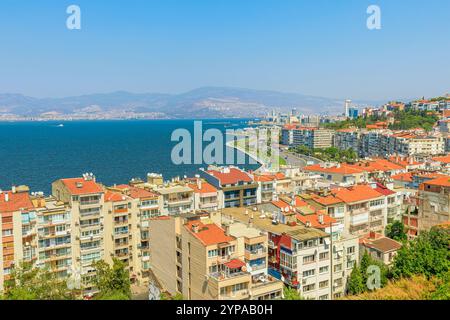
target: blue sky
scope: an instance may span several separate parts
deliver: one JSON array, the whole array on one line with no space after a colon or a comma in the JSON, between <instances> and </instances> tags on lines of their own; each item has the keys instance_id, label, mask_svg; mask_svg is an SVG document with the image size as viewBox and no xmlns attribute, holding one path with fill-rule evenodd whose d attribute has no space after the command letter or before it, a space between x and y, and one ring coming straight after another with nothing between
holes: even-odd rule
<instances>
[{"instance_id":1,"label":"blue sky","mask_svg":"<svg viewBox=\"0 0 450 320\"><path fill-rule=\"evenodd\" d=\"M446 0L246 0L118 0L110 1L58 0L1 0L0 5L0 92L11 92L40 97L55 97L122 90L134 92L158 92L177 93L203 86L227 86L274 90L337 98L370 99L406 98L439 95L450 91L450 24L449 19L450 1ZM80 5L82 13L82 29L77 32L66 29L66 7L72 4ZM371 4L380 5L382 12L382 30L373 31L366 29L366 9Z\"/></svg>"}]
</instances>

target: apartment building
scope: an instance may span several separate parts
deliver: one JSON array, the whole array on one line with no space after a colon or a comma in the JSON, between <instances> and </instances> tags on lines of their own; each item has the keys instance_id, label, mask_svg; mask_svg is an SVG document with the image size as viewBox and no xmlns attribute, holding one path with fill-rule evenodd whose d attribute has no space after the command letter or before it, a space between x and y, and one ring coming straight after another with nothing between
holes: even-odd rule
<instances>
[{"instance_id":1,"label":"apartment building","mask_svg":"<svg viewBox=\"0 0 450 320\"><path fill-rule=\"evenodd\" d=\"M101 185L97 184L94 175L86 174L81 178L60 179L52 183L52 194L57 200L62 202L70 208L72 222L74 226L72 235L73 235L72 241L74 241L73 251L76 261L76 267L80 271L83 289L86 293L95 292L93 281L95 274L94 262L105 259L104 240L105 235L104 230L105 217L104 202L104 191Z\"/></svg>"},{"instance_id":2,"label":"apartment building","mask_svg":"<svg viewBox=\"0 0 450 320\"><path fill-rule=\"evenodd\" d=\"M345 203L344 224L345 233L358 235L368 233L369 231L384 232L385 227L387 224L387 195L377 189L376 183L370 184L362 184L353 186L346 188L340 188L331 190L334 197L338 198Z\"/></svg>"},{"instance_id":3,"label":"apartment building","mask_svg":"<svg viewBox=\"0 0 450 320\"><path fill-rule=\"evenodd\" d=\"M35 210L28 191L28 187L13 187L11 191L0 191L0 224L2 233L0 239L0 290L3 290L4 282L8 280L12 271L13 267L23 261L34 263L36 259L36 235L34 227L36 220Z\"/></svg>"},{"instance_id":4,"label":"apartment building","mask_svg":"<svg viewBox=\"0 0 450 320\"><path fill-rule=\"evenodd\" d=\"M355 129L342 129L336 131L334 137L334 146L339 149L344 150L351 149L355 151L357 153L359 153L360 147L360 136L361 134L359 130Z\"/></svg>"},{"instance_id":5,"label":"apartment building","mask_svg":"<svg viewBox=\"0 0 450 320\"><path fill-rule=\"evenodd\" d=\"M282 281L287 285L297 289L303 297L310 299L331 299L331 288L330 247L330 235L318 229L301 226L294 223L285 224L273 220L272 214L256 211L249 212L243 208L231 208L223 210L223 215L244 223L250 220L253 226L258 229L265 231L268 235L268 252L269 274Z\"/></svg>"},{"instance_id":6,"label":"apartment building","mask_svg":"<svg viewBox=\"0 0 450 320\"><path fill-rule=\"evenodd\" d=\"M236 167L224 167L220 168L211 166L208 170L200 170L200 176L213 186L222 192L223 196L223 202L220 204L222 208L237 207L255 205L257 202L257 195L258 183L254 181L253 176L246 172Z\"/></svg>"},{"instance_id":7,"label":"apartment building","mask_svg":"<svg viewBox=\"0 0 450 320\"><path fill-rule=\"evenodd\" d=\"M153 218L161 216L162 206L160 199L160 195L154 192L138 187L127 185L117 185L108 189L112 191L117 192L130 199L127 211L124 207L125 203L117 203L112 211L117 211L118 215L113 217L115 226L113 233L114 237L125 238L127 234L131 245L129 249L132 255L132 266L131 273L135 278L138 283L148 283L150 276L150 256L149 233L150 223ZM125 212L131 213L129 225L121 220L121 215L125 218Z\"/></svg>"},{"instance_id":8,"label":"apartment building","mask_svg":"<svg viewBox=\"0 0 450 320\"><path fill-rule=\"evenodd\" d=\"M263 203L270 202L275 199L277 193L277 189L278 181L280 181L280 189L283 184L286 177L281 173L254 173L253 175L255 183L258 183L257 196L257 203Z\"/></svg>"},{"instance_id":9,"label":"apartment building","mask_svg":"<svg viewBox=\"0 0 450 320\"><path fill-rule=\"evenodd\" d=\"M303 126L299 124L288 124L282 128L282 144L289 146L294 146L304 145L312 149L323 148L327 148L333 145L334 134L334 130L330 130L316 127Z\"/></svg>"},{"instance_id":10,"label":"apartment building","mask_svg":"<svg viewBox=\"0 0 450 320\"><path fill-rule=\"evenodd\" d=\"M406 171L405 167L399 164L397 164L385 159L374 159L372 160L362 160L355 163L323 163L304 167L305 171L310 173L319 175L330 181L347 184L352 184L366 182L373 178L386 178Z\"/></svg>"},{"instance_id":11,"label":"apartment building","mask_svg":"<svg viewBox=\"0 0 450 320\"><path fill-rule=\"evenodd\" d=\"M273 299L280 298L282 294L282 283L264 273L263 269L265 257L264 244L268 239L253 229L246 230L244 226L234 226L231 222L223 228L217 224L207 215L182 215L178 216L155 218L151 225L150 239L152 250L151 260L152 270L164 288L171 294L182 293L185 299L216 299L220 300L241 299ZM238 236L233 236L232 232Z\"/></svg>"},{"instance_id":12,"label":"apartment building","mask_svg":"<svg viewBox=\"0 0 450 320\"><path fill-rule=\"evenodd\" d=\"M35 208L36 214L36 226L34 231L30 229L30 232L37 232L36 267L45 268L51 272L55 273L59 278L66 278L72 275L76 269L76 263L75 248L78 244L74 240L72 236L75 225L71 217L70 209L61 202L52 197L45 198L42 194L34 194L31 198Z\"/></svg>"},{"instance_id":13,"label":"apartment building","mask_svg":"<svg viewBox=\"0 0 450 320\"><path fill-rule=\"evenodd\" d=\"M194 208L194 192L191 188L184 184L179 182L162 185L155 188L153 190L160 195L160 202L162 203L161 212L162 215L175 215L181 213L191 212Z\"/></svg>"},{"instance_id":14,"label":"apartment building","mask_svg":"<svg viewBox=\"0 0 450 320\"><path fill-rule=\"evenodd\" d=\"M419 208L417 220L418 224L417 228L418 232L430 230L433 226L448 222L450 219L450 176L444 176L424 182L419 188L419 192L418 196L419 200Z\"/></svg>"},{"instance_id":15,"label":"apartment building","mask_svg":"<svg viewBox=\"0 0 450 320\"><path fill-rule=\"evenodd\" d=\"M194 191L194 210L217 210L222 208L223 198L222 192L209 183L197 176L193 179L189 179L188 187Z\"/></svg>"}]
</instances>

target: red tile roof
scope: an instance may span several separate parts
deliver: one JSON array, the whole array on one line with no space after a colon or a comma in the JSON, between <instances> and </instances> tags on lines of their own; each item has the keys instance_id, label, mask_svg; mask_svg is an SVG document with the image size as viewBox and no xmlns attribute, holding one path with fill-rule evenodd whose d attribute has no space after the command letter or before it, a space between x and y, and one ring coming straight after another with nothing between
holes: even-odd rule
<instances>
[{"instance_id":1,"label":"red tile roof","mask_svg":"<svg viewBox=\"0 0 450 320\"><path fill-rule=\"evenodd\" d=\"M103 191L102 187L93 180L86 180L82 178L70 178L68 179L61 179L61 180L68 190L72 195L78 195L91 194L102 193Z\"/></svg>"},{"instance_id":2,"label":"red tile roof","mask_svg":"<svg viewBox=\"0 0 450 320\"><path fill-rule=\"evenodd\" d=\"M235 240L235 238L231 236L226 235L224 230L215 224L214 223L208 224L204 224L199 221L191 221L184 225L185 227L192 235L198 239L206 246L227 242ZM194 225L198 225L198 232L196 233L192 230Z\"/></svg>"},{"instance_id":3,"label":"red tile roof","mask_svg":"<svg viewBox=\"0 0 450 320\"><path fill-rule=\"evenodd\" d=\"M370 161L364 161L358 162L354 164L344 163L337 165L329 167L324 167L319 164L304 167L304 170L314 172L333 173L346 175L347 174L357 174L365 172L384 172L400 170L406 169L402 165L396 164L385 159L377 159Z\"/></svg>"},{"instance_id":4,"label":"red tile roof","mask_svg":"<svg viewBox=\"0 0 450 320\"><path fill-rule=\"evenodd\" d=\"M240 182L253 182L253 180L248 173L239 169L235 168L229 168L229 172L218 171L214 170L208 170L207 173L213 176L219 180L221 185L234 184L236 184Z\"/></svg>"},{"instance_id":5,"label":"red tile roof","mask_svg":"<svg viewBox=\"0 0 450 320\"><path fill-rule=\"evenodd\" d=\"M385 186L380 183L377 182L377 187L374 189L378 192L383 195L388 196L395 194L397 193L389 189Z\"/></svg>"},{"instance_id":6,"label":"red tile roof","mask_svg":"<svg viewBox=\"0 0 450 320\"><path fill-rule=\"evenodd\" d=\"M21 193L12 193L12 191L3 191L0 195L0 212L4 213L9 212L14 212L22 210L20 209L26 210L24 211L34 209L34 207L29 195L27 192ZM5 202L5 194L8 194L9 200Z\"/></svg>"}]
</instances>

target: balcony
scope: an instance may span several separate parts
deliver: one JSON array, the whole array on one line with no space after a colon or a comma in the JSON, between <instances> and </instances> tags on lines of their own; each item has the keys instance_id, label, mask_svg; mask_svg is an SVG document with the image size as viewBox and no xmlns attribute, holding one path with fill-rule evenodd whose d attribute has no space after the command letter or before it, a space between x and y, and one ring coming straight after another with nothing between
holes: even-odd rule
<instances>
[{"instance_id":1,"label":"balcony","mask_svg":"<svg viewBox=\"0 0 450 320\"><path fill-rule=\"evenodd\" d=\"M200 203L200 209L207 209L214 208L218 206L217 202L208 202L206 203Z\"/></svg>"},{"instance_id":2,"label":"balcony","mask_svg":"<svg viewBox=\"0 0 450 320\"><path fill-rule=\"evenodd\" d=\"M248 260L252 260L256 259L263 258L266 256L267 250L264 248L259 248L261 249L249 250L245 250L245 259Z\"/></svg>"},{"instance_id":3,"label":"balcony","mask_svg":"<svg viewBox=\"0 0 450 320\"><path fill-rule=\"evenodd\" d=\"M227 294L220 294L219 299L220 300L241 300L248 299L249 297L249 290L247 289L243 289L245 290L235 291L231 292Z\"/></svg>"},{"instance_id":4,"label":"balcony","mask_svg":"<svg viewBox=\"0 0 450 320\"><path fill-rule=\"evenodd\" d=\"M362 213L367 213L369 209L368 207L363 207L356 209L352 209L349 211L350 215L354 216L355 215L364 214Z\"/></svg>"}]
</instances>

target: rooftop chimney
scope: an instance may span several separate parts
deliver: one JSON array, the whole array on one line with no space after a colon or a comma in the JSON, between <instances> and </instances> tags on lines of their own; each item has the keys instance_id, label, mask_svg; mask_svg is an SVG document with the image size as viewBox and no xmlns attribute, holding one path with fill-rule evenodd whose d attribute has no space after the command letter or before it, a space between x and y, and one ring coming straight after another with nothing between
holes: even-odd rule
<instances>
[{"instance_id":1,"label":"rooftop chimney","mask_svg":"<svg viewBox=\"0 0 450 320\"><path fill-rule=\"evenodd\" d=\"M15 194L16 192L16 187L14 186L12 186L12 193Z\"/></svg>"},{"instance_id":2,"label":"rooftop chimney","mask_svg":"<svg viewBox=\"0 0 450 320\"><path fill-rule=\"evenodd\" d=\"M200 191L202 187L202 180L199 178L197 178L197 187Z\"/></svg>"},{"instance_id":3,"label":"rooftop chimney","mask_svg":"<svg viewBox=\"0 0 450 320\"><path fill-rule=\"evenodd\" d=\"M320 224L324 224L324 218L323 214L319 214L321 215L318 215L318 219Z\"/></svg>"},{"instance_id":4,"label":"rooftop chimney","mask_svg":"<svg viewBox=\"0 0 450 320\"><path fill-rule=\"evenodd\" d=\"M192 232L194 233L198 233L199 231L199 225L197 224L192 224Z\"/></svg>"},{"instance_id":5,"label":"rooftop chimney","mask_svg":"<svg viewBox=\"0 0 450 320\"><path fill-rule=\"evenodd\" d=\"M9 201L9 196L8 192L5 192L4 198L6 203L7 202Z\"/></svg>"},{"instance_id":6,"label":"rooftop chimney","mask_svg":"<svg viewBox=\"0 0 450 320\"><path fill-rule=\"evenodd\" d=\"M224 225L224 229L225 233L226 236L230 236L230 226L231 225L228 224Z\"/></svg>"}]
</instances>

